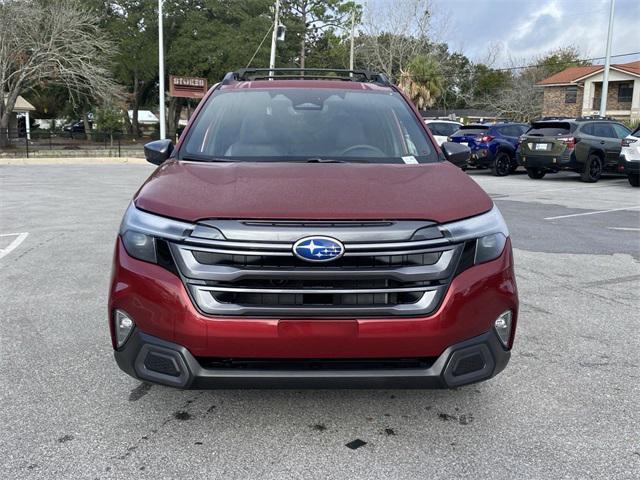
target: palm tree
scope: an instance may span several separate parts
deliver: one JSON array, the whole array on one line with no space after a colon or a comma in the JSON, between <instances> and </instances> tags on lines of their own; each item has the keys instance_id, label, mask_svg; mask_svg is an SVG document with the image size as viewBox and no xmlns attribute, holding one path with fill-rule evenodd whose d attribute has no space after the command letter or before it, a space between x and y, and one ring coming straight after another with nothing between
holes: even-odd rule
<instances>
[{"instance_id":1,"label":"palm tree","mask_svg":"<svg viewBox=\"0 0 640 480\"><path fill-rule=\"evenodd\" d=\"M420 55L413 58L408 64L406 69L401 70L398 83L399 87L403 90L420 110L434 105L438 97L442 94L444 80L439 68L438 64L434 59Z\"/></svg>"}]
</instances>

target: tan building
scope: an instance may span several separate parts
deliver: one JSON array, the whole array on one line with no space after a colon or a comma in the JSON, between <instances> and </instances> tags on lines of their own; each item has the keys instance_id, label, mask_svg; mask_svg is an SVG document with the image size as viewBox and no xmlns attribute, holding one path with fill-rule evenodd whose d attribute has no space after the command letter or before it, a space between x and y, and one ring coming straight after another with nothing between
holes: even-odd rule
<instances>
[{"instance_id":1,"label":"tan building","mask_svg":"<svg viewBox=\"0 0 640 480\"><path fill-rule=\"evenodd\" d=\"M536 84L544 89L543 116L562 116L573 117L593 115L598 115L600 107L604 66L600 65L570 67L541 81ZM640 120L640 61L623 64L610 65L606 111L606 115L621 120Z\"/></svg>"}]
</instances>

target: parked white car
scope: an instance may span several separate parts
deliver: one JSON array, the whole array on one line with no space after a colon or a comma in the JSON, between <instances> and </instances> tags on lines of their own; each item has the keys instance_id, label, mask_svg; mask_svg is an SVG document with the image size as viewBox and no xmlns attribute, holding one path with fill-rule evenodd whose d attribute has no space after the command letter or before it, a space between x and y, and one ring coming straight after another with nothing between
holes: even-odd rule
<instances>
[{"instance_id":1,"label":"parked white car","mask_svg":"<svg viewBox=\"0 0 640 480\"><path fill-rule=\"evenodd\" d=\"M629 182L632 186L636 187L640 186L640 127L637 127L633 132L622 140L622 146L618 168L619 171L627 174Z\"/></svg>"},{"instance_id":2,"label":"parked white car","mask_svg":"<svg viewBox=\"0 0 640 480\"><path fill-rule=\"evenodd\" d=\"M434 119L436 120L425 120L425 122L432 133L435 139L439 145L446 141L448 137L459 129L462 125L462 123L454 121L446 120Z\"/></svg>"}]
</instances>

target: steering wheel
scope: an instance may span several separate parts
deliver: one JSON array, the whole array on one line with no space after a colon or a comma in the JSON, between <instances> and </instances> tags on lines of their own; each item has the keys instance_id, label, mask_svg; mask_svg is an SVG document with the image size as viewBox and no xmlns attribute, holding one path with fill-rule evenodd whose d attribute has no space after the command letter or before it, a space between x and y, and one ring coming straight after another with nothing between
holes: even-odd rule
<instances>
[{"instance_id":1,"label":"steering wheel","mask_svg":"<svg viewBox=\"0 0 640 480\"><path fill-rule=\"evenodd\" d=\"M353 156L355 151L370 152L370 155L365 154L361 156L382 157L387 157L387 155L380 149L374 146L370 145L362 144L357 144L359 145L354 145L347 148L340 152L340 156Z\"/></svg>"}]
</instances>

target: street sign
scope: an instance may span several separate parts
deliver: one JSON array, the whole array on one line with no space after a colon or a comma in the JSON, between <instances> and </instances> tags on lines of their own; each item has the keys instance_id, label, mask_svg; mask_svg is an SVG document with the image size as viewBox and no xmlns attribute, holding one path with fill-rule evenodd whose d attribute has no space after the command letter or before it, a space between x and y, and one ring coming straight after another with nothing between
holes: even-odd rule
<instances>
[{"instance_id":1,"label":"street sign","mask_svg":"<svg viewBox=\"0 0 640 480\"><path fill-rule=\"evenodd\" d=\"M169 95L173 97L194 98L198 99L203 98L207 91L207 78L177 76L169 75L169 84L170 90Z\"/></svg>"}]
</instances>

